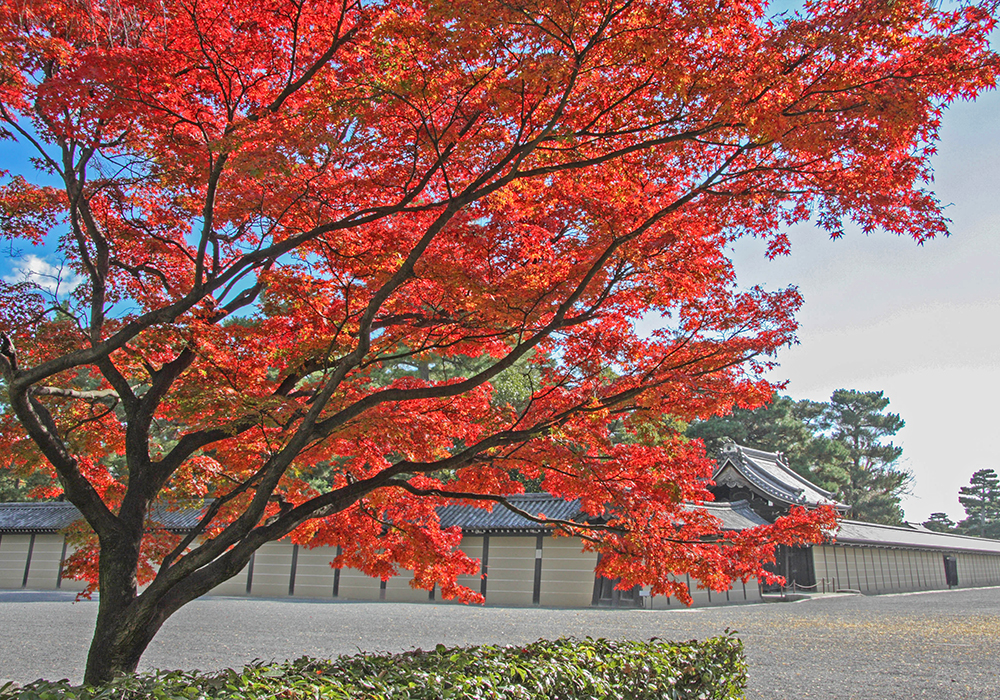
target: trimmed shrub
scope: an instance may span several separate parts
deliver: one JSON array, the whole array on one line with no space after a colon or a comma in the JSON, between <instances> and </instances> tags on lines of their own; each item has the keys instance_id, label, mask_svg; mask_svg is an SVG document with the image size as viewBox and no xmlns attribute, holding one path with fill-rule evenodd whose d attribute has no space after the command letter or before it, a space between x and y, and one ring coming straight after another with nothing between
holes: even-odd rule
<instances>
[{"instance_id":1,"label":"trimmed shrub","mask_svg":"<svg viewBox=\"0 0 1000 700\"><path fill-rule=\"evenodd\" d=\"M163 671L125 676L101 687L71 686L68 681L37 681L21 688L9 684L0 689L0 700L318 700L598 700L727 700L742 698L747 679L741 641L729 634L701 642L668 643L654 639L649 642L559 639L520 646L449 648L439 645L434 651L415 651L402 654L362 654L326 661L307 658L267 665L257 662L237 672L231 669L211 674Z\"/></svg>"}]
</instances>

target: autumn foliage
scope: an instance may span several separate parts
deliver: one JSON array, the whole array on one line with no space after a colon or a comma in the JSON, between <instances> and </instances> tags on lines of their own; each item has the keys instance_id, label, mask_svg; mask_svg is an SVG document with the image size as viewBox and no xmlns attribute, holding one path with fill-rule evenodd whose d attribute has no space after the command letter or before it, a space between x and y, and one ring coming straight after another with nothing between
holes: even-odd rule
<instances>
[{"instance_id":1,"label":"autumn foliage","mask_svg":"<svg viewBox=\"0 0 1000 700\"><path fill-rule=\"evenodd\" d=\"M762 403L774 389L760 377L779 348L793 341L798 293L737 289L725 246L740 235L767 239L771 255L788 253L783 227L811 219L835 237L847 221L922 241L947 231L938 201L924 187L943 105L993 86L998 64L988 45L992 4L939 12L921 0L810 2L803 11L771 19L758 2L630 0L333 1L311 0L139 0L131 2L12 0L0 6L0 117L5 136L33 149L35 172L5 173L0 191L3 244L56 246L77 286L4 282L0 291L5 401L0 449L21 469L50 469L97 537L101 556L79 561L76 572L99 580L101 608L86 677L97 681L133 667L167 616L240 570L260 545L282 537L343 548L338 562L384 578L408 568L416 584L473 602L478 594L455 583L478 566L455 548L460 533L440 529L435 508L454 501L493 507L531 483L556 496L581 500L588 523L554 523L603 554L600 573L685 598L674 577L688 572L714 588L758 574L774 543L817 541L831 514L800 512L760 530L721 535L716 519L684 504L707 500L711 463L675 427L684 421ZM148 521L151 506L211 498L196 537L178 540ZM137 595L139 571L150 585Z\"/></svg>"}]
</instances>

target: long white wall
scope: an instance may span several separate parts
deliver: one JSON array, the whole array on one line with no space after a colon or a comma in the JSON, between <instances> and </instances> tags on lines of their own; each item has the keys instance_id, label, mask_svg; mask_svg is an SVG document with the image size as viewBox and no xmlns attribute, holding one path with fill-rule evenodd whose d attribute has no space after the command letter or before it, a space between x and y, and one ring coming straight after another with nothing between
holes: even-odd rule
<instances>
[{"instance_id":1,"label":"long white wall","mask_svg":"<svg viewBox=\"0 0 1000 700\"><path fill-rule=\"evenodd\" d=\"M461 584L485 593L487 605L516 606L588 607L593 603L596 554L582 552L579 541L567 537L481 536L465 536L460 547L471 557L486 561L486 576L468 575L460 577ZM439 592L411 588L407 574L382 582L353 569L335 570L329 564L337 554L334 548L323 547L308 549L284 541L269 543L256 552L249 565L239 574L212 590L215 595L418 602L440 599ZM946 589L944 555L956 557L959 587L1000 585L1000 555L843 545L825 545L812 548L818 593L852 589L867 594ZM66 551L65 538L60 534L0 535L0 589L81 590L84 583L59 578ZM758 582L736 582L728 592L699 591L696 580L688 580L696 607L761 601ZM664 609L683 605L675 599L658 596L641 600L645 608Z\"/></svg>"},{"instance_id":2,"label":"long white wall","mask_svg":"<svg viewBox=\"0 0 1000 700\"><path fill-rule=\"evenodd\" d=\"M974 553L864 546L842 545L819 545L812 549L818 592L832 592L838 590L855 590L868 594L944 589L948 588L944 560L945 556L955 557L957 564L959 588L1000 585L1000 556Z\"/></svg>"},{"instance_id":3,"label":"long white wall","mask_svg":"<svg viewBox=\"0 0 1000 700\"><path fill-rule=\"evenodd\" d=\"M462 539L461 549L471 557L486 562L486 575L462 575L458 582L484 594L488 605L514 606L589 607L593 602L597 554L583 552L579 541L573 538L512 535L470 536ZM411 588L409 576L404 574L383 582L351 569L336 570L330 565L336 554L335 548L321 547L309 549L281 541L266 544L256 552L250 562L240 573L213 589L212 595L337 599L369 601L422 602L440 599L440 592ZM13 535L0 535L0 589L81 590L85 583L60 578L63 560L73 550L66 548L64 535L58 534ZM697 582L691 581L695 605L714 605L760 599L757 582L744 585L738 581L729 592L713 593L695 589ZM646 607L663 608L680 606L680 602L660 596L642 601Z\"/></svg>"},{"instance_id":4,"label":"long white wall","mask_svg":"<svg viewBox=\"0 0 1000 700\"><path fill-rule=\"evenodd\" d=\"M743 603L762 602L761 587L756 579L752 579L745 583L739 580L734 581L729 591L713 591L698 588L698 581L689 577L684 577L683 581L687 584L692 598L692 607L701 607L725 605ZM684 604L675 598L670 598L662 596L655 596L650 599L648 606L657 609L684 608Z\"/></svg>"}]
</instances>

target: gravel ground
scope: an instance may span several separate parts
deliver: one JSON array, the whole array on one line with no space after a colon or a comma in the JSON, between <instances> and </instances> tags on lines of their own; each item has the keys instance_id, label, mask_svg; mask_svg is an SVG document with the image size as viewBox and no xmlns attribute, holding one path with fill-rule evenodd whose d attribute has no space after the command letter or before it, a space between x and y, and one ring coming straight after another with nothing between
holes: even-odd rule
<instances>
[{"instance_id":1,"label":"gravel ground","mask_svg":"<svg viewBox=\"0 0 1000 700\"><path fill-rule=\"evenodd\" d=\"M147 650L141 668L215 669L241 666L255 659L286 659L304 655L326 657L365 651L398 651L444 644L519 643L565 635L577 636L681 639L704 638L733 628L744 642L751 671L747 699L822 698L827 700L852 698L965 700L1000 698L1000 587L899 595L822 597L796 602L663 611L636 610L483 608L443 605L217 598L204 598L189 604L168 621ZM91 602L72 603L72 594L0 591L0 678L24 683L39 677L80 681L97 605Z\"/></svg>"}]
</instances>

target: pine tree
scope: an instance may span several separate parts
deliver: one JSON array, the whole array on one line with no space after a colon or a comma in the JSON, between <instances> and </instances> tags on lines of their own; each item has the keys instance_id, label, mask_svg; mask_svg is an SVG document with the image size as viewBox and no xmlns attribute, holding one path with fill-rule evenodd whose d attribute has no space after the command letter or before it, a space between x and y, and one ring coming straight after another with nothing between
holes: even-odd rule
<instances>
[{"instance_id":1,"label":"pine tree","mask_svg":"<svg viewBox=\"0 0 1000 700\"><path fill-rule=\"evenodd\" d=\"M959 501L965 509L967 517L959 524L964 532L981 537L1000 538L1000 478L994 469L986 468L977 471L972 475L969 486L960 487Z\"/></svg>"},{"instance_id":2,"label":"pine tree","mask_svg":"<svg viewBox=\"0 0 1000 700\"><path fill-rule=\"evenodd\" d=\"M821 433L813 424L815 417L828 407L825 403L803 400L797 401L791 397L774 394L768 403L756 409L736 408L730 415L713 417L707 420L693 422L687 427L686 436L703 440L709 454L716 458L727 439L752 448L781 453L789 467L822 488L836 492L847 482L848 475L844 465L847 453L843 446Z\"/></svg>"},{"instance_id":3,"label":"pine tree","mask_svg":"<svg viewBox=\"0 0 1000 700\"><path fill-rule=\"evenodd\" d=\"M852 507L850 515L853 519L882 524L902 524L903 512L899 502L912 480L912 475L897 465L903 449L891 442L883 443L884 439L894 435L905 426L905 421L897 414L884 412L890 401L881 391L861 391L840 389L833 392L828 408L817 422L829 431L831 437L846 447L849 479L838 494Z\"/></svg>"},{"instance_id":4,"label":"pine tree","mask_svg":"<svg viewBox=\"0 0 1000 700\"><path fill-rule=\"evenodd\" d=\"M13 465L8 467L0 467L0 502L14 502L34 500L38 500L39 495L37 489L51 486L52 480L48 474L40 470L30 471L26 473Z\"/></svg>"},{"instance_id":5,"label":"pine tree","mask_svg":"<svg viewBox=\"0 0 1000 700\"><path fill-rule=\"evenodd\" d=\"M754 410L736 408L730 415L692 423L686 433L688 437L702 439L711 455L716 456L726 437L749 447L781 453L790 467L819 486L836 493L838 499L852 507L851 517L859 520L889 524L901 524L903 515L900 501L912 478L910 474L896 465L903 450L891 442L883 443L883 439L897 433L906 423L898 414L884 413L890 402L881 391L865 392L841 389L834 392L829 402L818 402L775 395L768 404Z\"/></svg>"},{"instance_id":6,"label":"pine tree","mask_svg":"<svg viewBox=\"0 0 1000 700\"><path fill-rule=\"evenodd\" d=\"M946 513L940 512L934 512L928 519L921 524L928 529L939 532L955 532L956 528L956 524Z\"/></svg>"}]
</instances>

